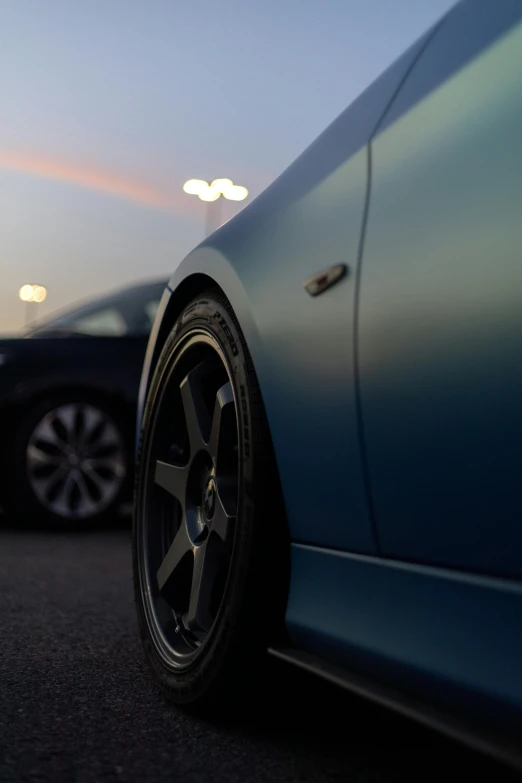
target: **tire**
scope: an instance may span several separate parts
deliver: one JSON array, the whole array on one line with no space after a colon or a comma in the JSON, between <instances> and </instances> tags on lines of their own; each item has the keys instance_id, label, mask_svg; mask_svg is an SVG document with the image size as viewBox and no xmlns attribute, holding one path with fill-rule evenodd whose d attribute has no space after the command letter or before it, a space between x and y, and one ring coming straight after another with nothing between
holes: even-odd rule
<instances>
[{"instance_id":1,"label":"tire","mask_svg":"<svg viewBox=\"0 0 522 783\"><path fill-rule=\"evenodd\" d=\"M134 495L133 572L140 638L155 682L172 701L200 714L220 714L251 696L263 677L266 647L282 627L287 596L289 549L278 477L260 393L250 355L228 300L220 292L209 291L190 302L172 329L156 365L144 411ZM190 419L191 399L197 418ZM191 429L187 425L187 417L198 425Z\"/></svg>"},{"instance_id":2,"label":"tire","mask_svg":"<svg viewBox=\"0 0 522 783\"><path fill-rule=\"evenodd\" d=\"M129 445L126 441L124 423L108 403L88 396L74 396L58 393L36 404L26 414L17 428L14 441L12 471L6 506L8 516L14 517L20 522L61 529L87 529L99 526L113 515L129 490Z\"/></svg>"}]
</instances>

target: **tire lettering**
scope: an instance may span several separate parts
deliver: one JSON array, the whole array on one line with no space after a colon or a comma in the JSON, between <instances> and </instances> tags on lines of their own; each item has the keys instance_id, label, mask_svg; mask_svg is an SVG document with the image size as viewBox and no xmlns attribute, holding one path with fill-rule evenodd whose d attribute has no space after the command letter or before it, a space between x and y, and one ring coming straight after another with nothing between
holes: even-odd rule
<instances>
[{"instance_id":1,"label":"tire lettering","mask_svg":"<svg viewBox=\"0 0 522 783\"><path fill-rule=\"evenodd\" d=\"M219 311L215 311L214 317L218 319L219 324L222 328L227 338L233 354L235 356L237 356L239 351L230 329L224 318Z\"/></svg>"},{"instance_id":2,"label":"tire lettering","mask_svg":"<svg viewBox=\"0 0 522 783\"><path fill-rule=\"evenodd\" d=\"M250 457L250 432L248 414L248 408L246 396L246 390L244 385L240 385L240 391L242 416L243 430L244 452L246 457Z\"/></svg>"}]
</instances>

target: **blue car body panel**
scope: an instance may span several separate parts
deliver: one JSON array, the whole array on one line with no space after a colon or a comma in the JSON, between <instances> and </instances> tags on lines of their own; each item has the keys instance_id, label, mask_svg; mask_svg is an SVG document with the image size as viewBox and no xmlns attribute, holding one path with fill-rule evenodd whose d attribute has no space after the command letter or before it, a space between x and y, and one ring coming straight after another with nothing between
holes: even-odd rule
<instances>
[{"instance_id":1,"label":"blue car body panel","mask_svg":"<svg viewBox=\"0 0 522 783\"><path fill-rule=\"evenodd\" d=\"M485 51L421 100L372 141L372 195L368 218L359 300L359 379L369 476L381 552L387 556L506 576L522 576L522 257L522 176L522 25L521 21L488 45ZM416 97L424 72L431 88L434 63L451 55L452 29L442 27L418 61L412 95ZM490 9L488 30L499 15L495 4L481 2L466 5ZM521 4L507 3L511 20L522 20ZM402 91L411 90L407 79ZM461 40L452 44L462 50Z\"/></svg>"},{"instance_id":2,"label":"blue car body panel","mask_svg":"<svg viewBox=\"0 0 522 783\"><path fill-rule=\"evenodd\" d=\"M365 145L428 38L431 31L412 47L314 142L264 193L181 262L169 283L174 292L189 275L205 274L217 283L231 301L249 346L263 394L278 461L291 536L297 540L363 552L375 552L375 540L368 512L360 455L353 377L353 336L355 279L368 183L368 163ZM310 299L301 283L311 274L340 261L348 264L351 274L325 298ZM307 482L307 494L301 492L305 476L327 474L332 490L325 494L322 482ZM350 500L343 510L338 501L347 473L350 477ZM145 378L154 352L153 333L144 371Z\"/></svg>"},{"instance_id":3,"label":"blue car body panel","mask_svg":"<svg viewBox=\"0 0 522 783\"><path fill-rule=\"evenodd\" d=\"M442 708L485 722L494 721L508 728L520 726L522 699L522 679L520 661L522 646L522 583L488 577L294 544L292 548L292 579L287 615L287 625L294 642L300 647L375 677L380 682L391 683Z\"/></svg>"},{"instance_id":4,"label":"blue car body panel","mask_svg":"<svg viewBox=\"0 0 522 783\"><path fill-rule=\"evenodd\" d=\"M156 360L174 317L187 302L182 293L217 283L231 302L248 343L261 387L277 459L292 544L287 627L295 645L404 688L453 710L516 725L522 717L522 587L520 503L517 491L522 473L522 321L520 243L522 124L522 4L515 0L464 0L420 40L330 126L293 165L259 197L193 251L175 269L151 334L140 388L139 423ZM307 276L340 262L348 265L349 275L320 297L310 298L302 285Z\"/></svg>"}]
</instances>

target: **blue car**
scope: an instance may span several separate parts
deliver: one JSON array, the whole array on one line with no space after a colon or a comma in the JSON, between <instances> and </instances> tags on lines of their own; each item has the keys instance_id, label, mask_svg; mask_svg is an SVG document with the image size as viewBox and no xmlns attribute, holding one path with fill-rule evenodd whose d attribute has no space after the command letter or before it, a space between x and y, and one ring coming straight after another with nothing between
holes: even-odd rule
<instances>
[{"instance_id":1,"label":"blue car","mask_svg":"<svg viewBox=\"0 0 522 783\"><path fill-rule=\"evenodd\" d=\"M522 710L522 3L518 0L466 0L458 4L356 100L267 190L195 249L176 267L160 305L147 349L140 390L138 463L134 518L134 574L139 624L146 657L157 682L174 702L201 711L227 706L250 692L267 652L521 765Z\"/></svg>"}]
</instances>

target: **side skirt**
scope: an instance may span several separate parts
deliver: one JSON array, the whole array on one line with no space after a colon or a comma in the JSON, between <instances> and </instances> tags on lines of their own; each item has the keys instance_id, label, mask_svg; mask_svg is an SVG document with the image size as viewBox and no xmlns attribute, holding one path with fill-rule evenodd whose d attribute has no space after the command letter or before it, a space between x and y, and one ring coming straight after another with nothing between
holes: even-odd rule
<instances>
[{"instance_id":1,"label":"side skirt","mask_svg":"<svg viewBox=\"0 0 522 783\"><path fill-rule=\"evenodd\" d=\"M519 740L467 722L423 703L381 684L378 684L358 673L350 671L338 665L327 661L316 655L291 647L272 648L268 649L268 653L281 660L299 667L351 692L370 700L386 708L393 710L476 750L522 771L522 748Z\"/></svg>"}]
</instances>

